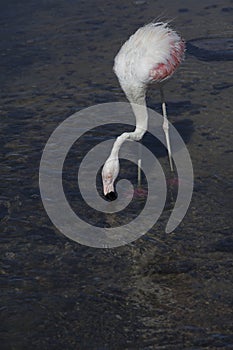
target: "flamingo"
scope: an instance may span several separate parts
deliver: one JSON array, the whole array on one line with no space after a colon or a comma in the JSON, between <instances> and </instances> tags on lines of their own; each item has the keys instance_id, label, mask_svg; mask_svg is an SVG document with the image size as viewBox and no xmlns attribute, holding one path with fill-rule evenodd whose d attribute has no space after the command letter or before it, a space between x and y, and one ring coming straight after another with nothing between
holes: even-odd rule
<instances>
[{"instance_id":1,"label":"flamingo","mask_svg":"<svg viewBox=\"0 0 233 350\"><path fill-rule=\"evenodd\" d=\"M184 40L173 30L169 27L168 23L160 22L156 23L150 23L138 29L123 45L120 49L114 60L114 65L113 69L119 81L121 87L130 103L136 119L136 126L134 132L125 132L117 137L110 154L105 163L102 170L102 174L103 192L105 197L110 200L116 199L116 194L114 190L114 183L118 175L120 167L119 164L119 151L122 144L127 140L140 141L147 130L148 122L148 118L146 106L146 93L148 86L152 83L156 83L160 89L163 117L163 129L165 134L171 171L173 171L173 167L170 142L169 137L169 127L163 91L161 83L172 76L184 57L185 45ZM137 163L140 168L141 159Z\"/></svg>"}]
</instances>

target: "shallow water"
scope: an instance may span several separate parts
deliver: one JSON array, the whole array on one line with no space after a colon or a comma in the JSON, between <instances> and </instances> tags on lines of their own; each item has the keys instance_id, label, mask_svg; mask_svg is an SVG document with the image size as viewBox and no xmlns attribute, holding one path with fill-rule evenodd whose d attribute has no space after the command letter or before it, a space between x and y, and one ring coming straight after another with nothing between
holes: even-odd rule
<instances>
[{"instance_id":1,"label":"shallow water","mask_svg":"<svg viewBox=\"0 0 233 350\"><path fill-rule=\"evenodd\" d=\"M157 17L172 18L172 25L188 40L199 38L228 38L232 32L232 1L137 1L115 2L111 1L87 2L70 0L18 1L11 0L6 4L0 4L1 22L1 160L0 209L1 231L1 349L151 349L233 349L232 306L232 254L233 250L232 227L232 130L231 126L232 108L232 61L203 60L188 52L184 63L165 88L169 118L182 136L191 155L195 177L193 198L186 217L173 234L165 234L164 229L173 205L176 189L171 184L164 212L158 223L145 236L133 243L116 249L96 249L80 245L61 235L48 218L41 202L38 184L39 163L45 143L55 128L67 117L85 107L100 103L126 100L112 71L113 57L125 39L141 25ZM64 186L68 198L84 217L86 208L80 207L76 200L76 186L74 162L78 161L77 146L85 153L97 140L105 139L104 130L97 130L73 149L65 164ZM103 217L94 216L92 220L97 225L112 225L125 220L126 216L110 216L103 224ZM148 97L148 105L160 112L158 90L151 88ZM163 167L168 167L165 151L158 145L158 157ZM127 215L134 215L141 207L141 198L129 208ZM122 175L135 181L122 162ZM109 135L115 137L122 129L108 130ZM151 145L150 139L147 135L144 141Z\"/></svg>"}]
</instances>

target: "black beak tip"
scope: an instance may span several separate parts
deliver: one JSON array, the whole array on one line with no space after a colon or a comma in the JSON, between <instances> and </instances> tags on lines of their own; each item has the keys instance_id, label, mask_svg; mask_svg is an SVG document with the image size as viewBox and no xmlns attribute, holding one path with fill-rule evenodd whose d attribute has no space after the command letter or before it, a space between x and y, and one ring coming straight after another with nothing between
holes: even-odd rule
<instances>
[{"instance_id":1,"label":"black beak tip","mask_svg":"<svg viewBox=\"0 0 233 350\"><path fill-rule=\"evenodd\" d=\"M112 201L116 200L117 196L118 195L114 192L110 192L106 194L105 197L107 200Z\"/></svg>"}]
</instances>

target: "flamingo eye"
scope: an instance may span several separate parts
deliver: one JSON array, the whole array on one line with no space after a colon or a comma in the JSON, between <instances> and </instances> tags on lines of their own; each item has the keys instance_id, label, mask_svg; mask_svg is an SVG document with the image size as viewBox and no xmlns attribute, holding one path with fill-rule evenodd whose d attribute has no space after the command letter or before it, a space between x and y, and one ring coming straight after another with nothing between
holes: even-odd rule
<instances>
[{"instance_id":1,"label":"flamingo eye","mask_svg":"<svg viewBox=\"0 0 233 350\"><path fill-rule=\"evenodd\" d=\"M108 183L112 181L112 175L110 174L106 174L108 175L103 176L103 181Z\"/></svg>"}]
</instances>

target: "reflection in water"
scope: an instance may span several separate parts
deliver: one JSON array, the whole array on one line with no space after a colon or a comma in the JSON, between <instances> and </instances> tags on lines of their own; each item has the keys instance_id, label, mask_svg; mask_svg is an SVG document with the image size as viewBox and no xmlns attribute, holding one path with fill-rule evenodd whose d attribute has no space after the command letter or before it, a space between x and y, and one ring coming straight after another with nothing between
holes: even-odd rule
<instances>
[{"instance_id":1,"label":"reflection in water","mask_svg":"<svg viewBox=\"0 0 233 350\"><path fill-rule=\"evenodd\" d=\"M6 4L1 3L1 51L0 62L2 67L1 118L1 176L0 209L1 231L1 349L8 349L172 349L229 348L233 345L232 330L232 270L231 203L232 176L230 167L232 156L231 136L232 85L230 61L201 61L187 52L187 60L165 88L170 119L183 138L190 152L194 167L195 179L194 195L187 215L174 234L165 234L164 229L173 207L177 191L176 182L169 178L166 155L159 142L155 143L149 134L145 135L144 144L156 147L156 155L167 172L168 186L167 202L161 219L145 236L130 245L108 250L90 248L76 244L59 233L48 219L41 203L38 186L38 168L44 146L53 130L68 116L87 106L124 99L112 70L112 61L119 47L135 29L162 13L176 20L175 26L189 40L202 37L226 38L231 31L231 1L219 1L213 5L207 0L202 2L190 1L182 8L179 1L137 1L120 4L110 1L93 2L57 1L12 1ZM77 202L76 166L91 144L104 139L105 131L98 129L74 146L66 160L64 170L64 185L67 197L74 208L85 216L86 207ZM156 90L151 89L147 104L160 113L159 99ZM143 207L143 198L137 198L128 209L132 215ZM125 164L122 175L134 182L134 168ZM106 218L106 226L127 219L122 212L120 216ZM108 134L112 138L121 133L120 127L114 131L109 125ZM100 225L103 218L96 216L89 219ZM216 28L216 23L222 23L221 28Z\"/></svg>"}]
</instances>

